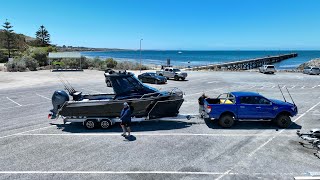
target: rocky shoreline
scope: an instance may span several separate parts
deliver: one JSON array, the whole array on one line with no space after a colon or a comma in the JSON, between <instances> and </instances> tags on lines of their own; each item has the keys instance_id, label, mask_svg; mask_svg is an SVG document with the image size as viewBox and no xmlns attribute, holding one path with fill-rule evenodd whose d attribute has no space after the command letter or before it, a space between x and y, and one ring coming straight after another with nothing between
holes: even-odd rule
<instances>
[{"instance_id":1,"label":"rocky shoreline","mask_svg":"<svg viewBox=\"0 0 320 180\"><path fill-rule=\"evenodd\" d=\"M320 67L320 58L315 58L317 59L313 59L307 62L302 64L297 67L297 70L303 70L305 67L310 66Z\"/></svg>"}]
</instances>

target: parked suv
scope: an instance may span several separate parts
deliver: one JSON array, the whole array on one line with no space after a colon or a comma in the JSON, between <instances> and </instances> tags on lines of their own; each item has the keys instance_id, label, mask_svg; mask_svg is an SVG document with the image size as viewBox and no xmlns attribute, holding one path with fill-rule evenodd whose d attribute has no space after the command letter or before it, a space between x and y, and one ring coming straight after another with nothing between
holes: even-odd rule
<instances>
[{"instance_id":1,"label":"parked suv","mask_svg":"<svg viewBox=\"0 0 320 180\"><path fill-rule=\"evenodd\" d=\"M174 80L179 80L179 79L183 80L187 77L187 73L185 72L180 71L180 69L178 69L170 67L167 67L159 71L156 71L156 74L160 75L158 76L163 76L167 78L167 79L172 78L174 78Z\"/></svg>"},{"instance_id":2,"label":"parked suv","mask_svg":"<svg viewBox=\"0 0 320 180\"><path fill-rule=\"evenodd\" d=\"M320 74L320 70L319 67L313 67L307 66L309 67L305 67L303 71L304 74L308 74L311 75L311 74L315 75L319 75Z\"/></svg>"},{"instance_id":3,"label":"parked suv","mask_svg":"<svg viewBox=\"0 0 320 180\"><path fill-rule=\"evenodd\" d=\"M260 67L259 68L259 72L261 73L265 73L263 74L268 73L274 74L276 71L274 65L264 65Z\"/></svg>"}]
</instances>

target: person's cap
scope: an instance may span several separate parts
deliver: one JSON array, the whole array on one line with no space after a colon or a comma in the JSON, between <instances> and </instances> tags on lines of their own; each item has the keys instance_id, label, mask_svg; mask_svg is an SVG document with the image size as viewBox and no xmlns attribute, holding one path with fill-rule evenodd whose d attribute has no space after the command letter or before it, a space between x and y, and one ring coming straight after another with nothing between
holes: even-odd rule
<instances>
[{"instance_id":1,"label":"person's cap","mask_svg":"<svg viewBox=\"0 0 320 180\"><path fill-rule=\"evenodd\" d=\"M124 106L128 106L128 103L126 102L123 103Z\"/></svg>"}]
</instances>

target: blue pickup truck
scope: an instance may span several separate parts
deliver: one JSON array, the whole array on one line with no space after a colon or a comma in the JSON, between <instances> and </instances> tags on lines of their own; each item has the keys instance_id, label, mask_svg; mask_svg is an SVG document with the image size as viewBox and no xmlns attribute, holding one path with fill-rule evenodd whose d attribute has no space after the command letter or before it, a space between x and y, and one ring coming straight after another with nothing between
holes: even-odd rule
<instances>
[{"instance_id":1,"label":"blue pickup truck","mask_svg":"<svg viewBox=\"0 0 320 180\"><path fill-rule=\"evenodd\" d=\"M214 119L218 119L219 125L223 127L228 128L232 126L236 120L271 120L275 122L279 127L284 128L288 127L291 123L291 117L296 116L298 111L296 105L291 103L273 99L268 99L257 93L251 92L231 92L229 93L222 94L215 98L208 98L204 100L204 105L205 109L204 116L206 118Z\"/></svg>"}]
</instances>

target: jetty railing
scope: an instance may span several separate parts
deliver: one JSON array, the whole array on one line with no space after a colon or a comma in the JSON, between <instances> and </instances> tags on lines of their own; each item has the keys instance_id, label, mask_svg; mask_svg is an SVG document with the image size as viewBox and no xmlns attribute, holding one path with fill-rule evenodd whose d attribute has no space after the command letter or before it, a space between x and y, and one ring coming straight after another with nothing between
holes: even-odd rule
<instances>
[{"instance_id":1,"label":"jetty railing","mask_svg":"<svg viewBox=\"0 0 320 180\"><path fill-rule=\"evenodd\" d=\"M267 64L272 64L291 58L297 57L299 55L296 53L292 53L290 54L286 54L274 56L269 56L261 58L257 58L253 59L243 60L218 64L213 64L204 66L200 66L191 68L193 70L211 69L212 70L229 70L234 71L241 70L245 70L257 68Z\"/></svg>"}]
</instances>

